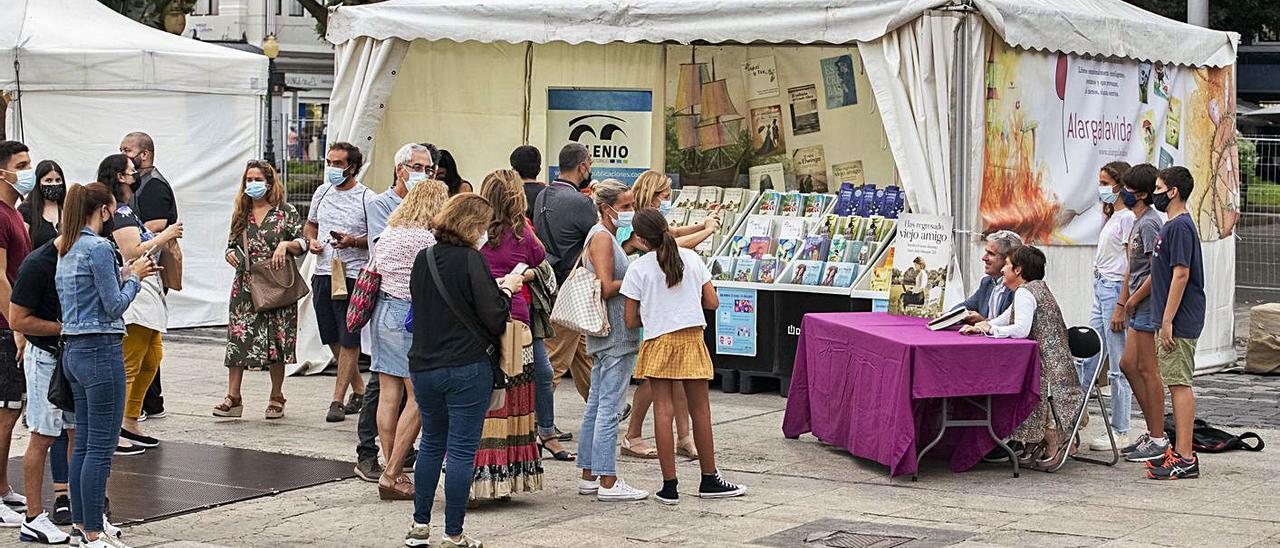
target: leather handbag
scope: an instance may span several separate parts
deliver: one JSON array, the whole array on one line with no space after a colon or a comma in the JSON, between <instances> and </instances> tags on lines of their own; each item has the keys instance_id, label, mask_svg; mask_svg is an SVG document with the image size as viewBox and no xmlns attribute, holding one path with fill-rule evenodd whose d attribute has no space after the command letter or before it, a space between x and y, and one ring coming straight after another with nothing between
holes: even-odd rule
<instances>
[{"instance_id":1,"label":"leather handbag","mask_svg":"<svg viewBox=\"0 0 1280 548\"><path fill-rule=\"evenodd\" d=\"M293 305L309 294L310 290L299 271L295 260L290 257L283 268L273 269L270 264L270 260L261 261L255 264L246 264L249 286L250 296L255 312L264 312ZM242 232L242 249L246 263L250 256L246 235Z\"/></svg>"},{"instance_id":2,"label":"leather handbag","mask_svg":"<svg viewBox=\"0 0 1280 548\"><path fill-rule=\"evenodd\" d=\"M602 292L601 282L594 274L581 264L585 250L560 288L551 312L550 318L553 323L591 336L604 337L610 333L610 326Z\"/></svg>"},{"instance_id":3,"label":"leather handbag","mask_svg":"<svg viewBox=\"0 0 1280 548\"><path fill-rule=\"evenodd\" d=\"M75 412L75 407L74 397L69 379L65 375L63 360L63 354L64 342L60 339L57 345L55 356L56 360L47 391L47 400L57 408L67 412Z\"/></svg>"},{"instance_id":4,"label":"leather handbag","mask_svg":"<svg viewBox=\"0 0 1280 548\"><path fill-rule=\"evenodd\" d=\"M159 274L163 287L173 291L181 291L183 287L183 253L178 241L174 239L168 243L163 251L159 256L158 265L162 268Z\"/></svg>"},{"instance_id":5,"label":"leather handbag","mask_svg":"<svg viewBox=\"0 0 1280 548\"><path fill-rule=\"evenodd\" d=\"M370 320L375 309L379 295L382 281L382 275L376 271L376 262L372 262L361 270L356 279L355 285L349 296L349 300L347 312L345 319L348 331L353 333L364 327Z\"/></svg>"}]
</instances>

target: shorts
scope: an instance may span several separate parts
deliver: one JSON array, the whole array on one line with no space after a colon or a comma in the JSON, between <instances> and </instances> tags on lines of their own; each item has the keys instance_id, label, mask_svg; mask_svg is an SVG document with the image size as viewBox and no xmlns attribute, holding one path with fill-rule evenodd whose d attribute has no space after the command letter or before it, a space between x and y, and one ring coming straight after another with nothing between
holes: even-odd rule
<instances>
[{"instance_id":1,"label":"shorts","mask_svg":"<svg viewBox=\"0 0 1280 548\"><path fill-rule=\"evenodd\" d=\"M26 382L33 397L29 398L25 415L25 423L30 432L50 437L57 437L66 429L74 428L74 415L56 407L48 401L48 391L56 363L56 356L29 343L25 351L24 364Z\"/></svg>"},{"instance_id":2,"label":"shorts","mask_svg":"<svg viewBox=\"0 0 1280 548\"><path fill-rule=\"evenodd\" d=\"M0 409L21 410L23 406L23 395L25 391L25 377L21 366L17 361L17 349L13 331L6 329L0 329Z\"/></svg>"},{"instance_id":3,"label":"shorts","mask_svg":"<svg viewBox=\"0 0 1280 548\"><path fill-rule=\"evenodd\" d=\"M1190 339L1173 337L1173 348L1166 351L1160 341L1159 333L1156 334L1156 345L1157 361L1163 382L1167 386L1192 386L1192 379L1194 368L1194 359L1198 339Z\"/></svg>"},{"instance_id":4,"label":"shorts","mask_svg":"<svg viewBox=\"0 0 1280 548\"><path fill-rule=\"evenodd\" d=\"M372 329L371 371L401 378L410 378L408 354L412 343L412 335L405 327L405 319L411 307L411 301L393 297L385 293L380 293L376 308L366 329Z\"/></svg>"},{"instance_id":5,"label":"shorts","mask_svg":"<svg viewBox=\"0 0 1280 548\"><path fill-rule=\"evenodd\" d=\"M359 330L352 332L347 330L346 317L349 299L335 300L331 299L331 275L315 275L312 279L312 302L318 326L321 342L326 345L339 344L344 348L360 348ZM345 282L349 294L355 285L355 279L346 277Z\"/></svg>"},{"instance_id":6,"label":"shorts","mask_svg":"<svg viewBox=\"0 0 1280 548\"><path fill-rule=\"evenodd\" d=\"M1150 299L1148 299L1139 306L1136 314L1129 319L1128 324L1129 328L1139 331L1149 333L1154 333L1157 327L1153 322L1151 311Z\"/></svg>"}]
</instances>

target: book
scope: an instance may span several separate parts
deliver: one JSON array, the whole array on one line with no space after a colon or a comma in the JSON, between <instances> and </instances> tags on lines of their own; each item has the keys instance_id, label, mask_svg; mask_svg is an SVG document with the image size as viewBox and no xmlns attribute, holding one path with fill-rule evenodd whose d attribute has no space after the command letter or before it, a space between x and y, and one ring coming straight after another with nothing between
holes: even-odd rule
<instances>
[{"instance_id":1,"label":"book","mask_svg":"<svg viewBox=\"0 0 1280 548\"><path fill-rule=\"evenodd\" d=\"M862 240L870 242L876 242L880 241L878 234L884 221L883 217L875 216L866 219Z\"/></svg>"},{"instance_id":2,"label":"book","mask_svg":"<svg viewBox=\"0 0 1280 548\"><path fill-rule=\"evenodd\" d=\"M714 253L719 246L720 238L719 234L714 234L700 242L695 246L694 251L704 257L707 257Z\"/></svg>"},{"instance_id":3,"label":"book","mask_svg":"<svg viewBox=\"0 0 1280 548\"><path fill-rule=\"evenodd\" d=\"M745 255L746 253L749 242L749 238L742 236L733 236L727 249L726 250L726 254L731 257L740 257Z\"/></svg>"},{"instance_id":4,"label":"book","mask_svg":"<svg viewBox=\"0 0 1280 548\"><path fill-rule=\"evenodd\" d=\"M859 252L856 262L861 265L868 266L871 260L874 259L878 246L875 242L867 241L862 241L862 248Z\"/></svg>"},{"instance_id":5,"label":"book","mask_svg":"<svg viewBox=\"0 0 1280 548\"><path fill-rule=\"evenodd\" d=\"M758 260L756 271L752 280L756 282L770 284L774 283L778 270L778 259L771 257L765 257Z\"/></svg>"},{"instance_id":6,"label":"book","mask_svg":"<svg viewBox=\"0 0 1280 548\"><path fill-rule=\"evenodd\" d=\"M860 217L853 216L849 217L844 217L845 221L844 228L841 232L851 241L863 239L863 232L864 218Z\"/></svg>"},{"instance_id":7,"label":"book","mask_svg":"<svg viewBox=\"0 0 1280 548\"><path fill-rule=\"evenodd\" d=\"M695 209L701 187L691 186L682 188L673 205L674 208L691 209Z\"/></svg>"},{"instance_id":8,"label":"book","mask_svg":"<svg viewBox=\"0 0 1280 548\"><path fill-rule=\"evenodd\" d=\"M686 226L689 210L681 208L672 208L666 216L669 227L681 227Z\"/></svg>"},{"instance_id":9,"label":"book","mask_svg":"<svg viewBox=\"0 0 1280 548\"><path fill-rule=\"evenodd\" d=\"M759 259L766 255L771 254L773 241L771 237L765 236L751 237L747 250L747 254L755 259Z\"/></svg>"},{"instance_id":10,"label":"book","mask_svg":"<svg viewBox=\"0 0 1280 548\"><path fill-rule=\"evenodd\" d=\"M749 257L742 257L735 260L734 265L732 280L739 282L747 282L751 281L756 265L756 260Z\"/></svg>"},{"instance_id":11,"label":"book","mask_svg":"<svg viewBox=\"0 0 1280 548\"><path fill-rule=\"evenodd\" d=\"M873 205L876 189L875 184L865 184L855 190L855 195L857 200L856 215L860 217L868 217L873 215Z\"/></svg>"},{"instance_id":12,"label":"book","mask_svg":"<svg viewBox=\"0 0 1280 548\"><path fill-rule=\"evenodd\" d=\"M781 261L788 262L795 260L799 252L802 242L798 239L783 239L779 241L775 254Z\"/></svg>"},{"instance_id":13,"label":"book","mask_svg":"<svg viewBox=\"0 0 1280 548\"><path fill-rule=\"evenodd\" d=\"M711 211L704 209L695 209L690 211L686 221L685 226L694 226L702 224L709 215Z\"/></svg>"},{"instance_id":14,"label":"book","mask_svg":"<svg viewBox=\"0 0 1280 548\"><path fill-rule=\"evenodd\" d=\"M779 214L786 216L799 216L802 210L804 201L804 195L797 191L791 191L782 196L781 208Z\"/></svg>"},{"instance_id":15,"label":"book","mask_svg":"<svg viewBox=\"0 0 1280 548\"><path fill-rule=\"evenodd\" d=\"M745 237L772 236L773 232L773 221L767 217L757 215L748 217L743 233Z\"/></svg>"},{"instance_id":16,"label":"book","mask_svg":"<svg viewBox=\"0 0 1280 548\"><path fill-rule=\"evenodd\" d=\"M892 265L892 278L890 284L888 313L893 314L929 318L936 318L943 315L943 302L946 284L952 259L953 222L950 216L915 214L908 213L901 216L900 221L901 230L893 244L893 261L885 261L885 266Z\"/></svg>"},{"instance_id":17,"label":"book","mask_svg":"<svg viewBox=\"0 0 1280 548\"><path fill-rule=\"evenodd\" d=\"M898 213L897 208L898 198L901 191L897 186L890 185L885 188L883 198L879 210L881 215L891 219L896 218Z\"/></svg>"},{"instance_id":18,"label":"book","mask_svg":"<svg viewBox=\"0 0 1280 548\"><path fill-rule=\"evenodd\" d=\"M772 190L768 190L763 192L760 203L759 209L759 213L763 215L776 215L780 214L782 196L779 192Z\"/></svg>"},{"instance_id":19,"label":"book","mask_svg":"<svg viewBox=\"0 0 1280 548\"><path fill-rule=\"evenodd\" d=\"M825 236L831 237L839 233L845 222L843 218L834 214L827 214L822 217L818 224L817 234Z\"/></svg>"},{"instance_id":20,"label":"book","mask_svg":"<svg viewBox=\"0 0 1280 548\"><path fill-rule=\"evenodd\" d=\"M956 325L962 322L967 315L969 311L962 307L944 313L928 322L927 327L932 331L936 331L948 328Z\"/></svg>"},{"instance_id":21,"label":"book","mask_svg":"<svg viewBox=\"0 0 1280 548\"><path fill-rule=\"evenodd\" d=\"M877 233L877 240L882 242L888 239L892 233L895 226L895 220L891 219L883 219Z\"/></svg>"},{"instance_id":22,"label":"book","mask_svg":"<svg viewBox=\"0 0 1280 548\"><path fill-rule=\"evenodd\" d=\"M823 262L811 260L800 260L795 262L787 283L805 285L816 285L820 282L823 271Z\"/></svg>"},{"instance_id":23,"label":"book","mask_svg":"<svg viewBox=\"0 0 1280 548\"><path fill-rule=\"evenodd\" d=\"M821 215L825 209L826 201L826 196L818 193L805 195L803 211L803 216L808 217L815 217Z\"/></svg>"},{"instance_id":24,"label":"book","mask_svg":"<svg viewBox=\"0 0 1280 548\"><path fill-rule=\"evenodd\" d=\"M799 253L797 257L801 260L821 261L825 258L830 241L828 238L821 236L809 236L804 239Z\"/></svg>"},{"instance_id":25,"label":"book","mask_svg":"<svg viewBox=\"0 0 1280 548\"><path fill-rule=\"evenodd\" d=\"M793 219L789 218L780 221L780 227L778 235L779 239L793 239L797 240L802 239L806 236L806 227L805 220L797 218Z\"/></svg>"},{"instance_id":26,"label":"book","mask_svg":"<svg viewBox=\"0 0 1280 548\"><path fill-rule=\"evenodd\" d=\"M855 193L855 185L851 182L843 182L837 194L836 203L832 213L842 216L849 216L853 215L856 208Z\"/></svg>"},{"instance_id":27,"label":"book","mask_svg":"<svg viewBox=\"0 0 1280 548\"><path fill-rule=\"evenodd\" d=\"M823 284L837 287L851 287L856 280L860 269L858 265L851 263L838 263L834 265L836 270L834 277L831 284ZM828 269L832 268L829 262Z\"/></svg>"},{"instance_id":28,"label":"book","mask_svg":"<svg viewBox=\"0 0 1280 548\"><path fill-rule=\"evenodd\" d=\"M826 261L831 262L844 262L847 249L849 245L849 241L842 235L838 234L831 238L828 252L826 256Z\"/></svg>"},{"instance_id":29,"label":"book","mask_svg":"<svg viewBox=\"0 0 1280 548\"><path fill-rule=\"evenodd\" d=\"M736 212L741 210L745 204L747 193L747 189L737 188L729 188L724 190L721 200L721 211Z\"/></svg>"},{"instance_id":30,"label":"book","mask_svg":"<svg viewBox=\"0 0 1280 548\"><path fill-rule=\"evenodd\" d=\"M709 267L713 280L728 280L732 277L734 264L734 258L727 256L712 257Z\"/></svg>"},{"instance_id":31,"label":"book","mask_svg":"<svg viewBox=\"0 0 1280 548\"><path fill-rule=\"evenodd\" d=\"M697 208L709 210L714 205L720 204L721 200L721 187L707 186L700 189L697 200Z\"/></svg>"},{"instance_id":32,"label":"book","mask_svg":"<svg viewBox=\"0 0 1280 548\"><path fill-rule=\"evenodd\" d=\"M847 248L845 252L844 259L845 262L854 263L860 263L859 259L861 256L864 245L864 242L860 240L847 240Z\"/></svg>"}]
</instances>

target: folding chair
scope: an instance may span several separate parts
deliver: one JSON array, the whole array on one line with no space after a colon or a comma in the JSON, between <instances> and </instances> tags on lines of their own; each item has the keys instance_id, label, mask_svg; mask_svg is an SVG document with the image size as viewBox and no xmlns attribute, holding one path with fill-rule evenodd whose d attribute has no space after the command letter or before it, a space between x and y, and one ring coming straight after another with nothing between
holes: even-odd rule
<instances>
[{"instance_id":1,"label":"folding chair","mask_svg":"<svg viewBox=\"0 0 1280 548\"><path fill-rule=\"evenodd\" d=\"M1070 434L1064 437L1064 443L1058 451L1069 451L1073 443L1077 441L1086 414L1090 400L1097 401L1114 457L1109 461L1076 455L1071 458L1078 461L1113 466L1119 462L1121 454L1111 427L1108 406L1096 384L1097 379L1103 369L1104 363L1109 357L1100 336L1093 328L1086 326L1078 326L1068 329L1068 346L1073 357L1077 360L1084 360L1098 356L1098 367L1094 368L1093 374L1084 387L1085 396L1079 408L1073 412ZM1050 395L1051 407L1056 423L1061 430L1063 424ZM1065 465L1066 459L1062 459L1059 464L1045 471L1055 472Z\"/></svg>"}]
</instances>

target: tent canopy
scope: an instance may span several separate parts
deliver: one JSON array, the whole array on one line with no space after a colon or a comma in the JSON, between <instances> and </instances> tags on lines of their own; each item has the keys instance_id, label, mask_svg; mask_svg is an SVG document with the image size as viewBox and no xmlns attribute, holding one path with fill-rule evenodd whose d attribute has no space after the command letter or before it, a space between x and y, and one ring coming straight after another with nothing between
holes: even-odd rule
<instances>
[{"instance_id":1,"label":"tent canopy","mask_svg":"<svg viewBox=\"0 0 1280 548\"><path fill-rule=\"evenodd\" d=\"M174 35L138 23L93 0L4 0L5 17L0 18L0 89L11 90L20 84L23 91L126 91L149 90L247 95L263 95L266 88L267 59L263 56L235 50Z\"/></svg>"},{"instance_id":2,"label":"tent canopy","mask_svg":"<svg viewBox=\"0 0 1280 548\"><path fill-rule=\"evenodd\" d=\"M357 38L468 41L602 43L618 42L799 43L845 44L875 40L929 10L961 2L942 0L726 0L699 2L683 0L587 0L567 6L560 0L479 0L468 4L447 0L391 0L375 4L339 8L330 18L327 38L337 45ZM1007 43L1026 49L1109 56L1196 66L1222 66L1234 64L1238 35L1202 28L1158 16L1119 0L969 0Z\"/></svg>"}]
</instances>

